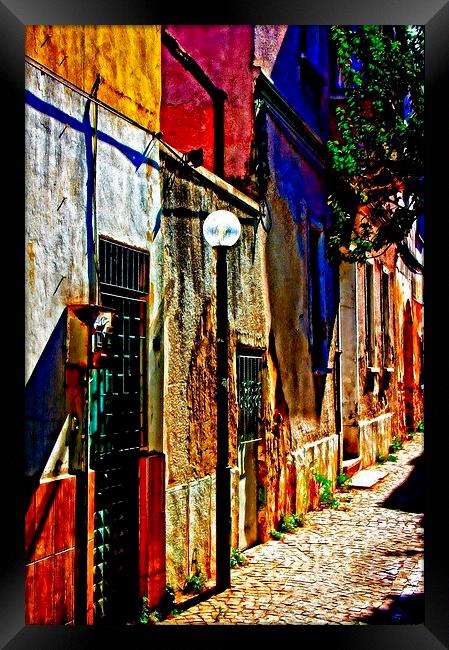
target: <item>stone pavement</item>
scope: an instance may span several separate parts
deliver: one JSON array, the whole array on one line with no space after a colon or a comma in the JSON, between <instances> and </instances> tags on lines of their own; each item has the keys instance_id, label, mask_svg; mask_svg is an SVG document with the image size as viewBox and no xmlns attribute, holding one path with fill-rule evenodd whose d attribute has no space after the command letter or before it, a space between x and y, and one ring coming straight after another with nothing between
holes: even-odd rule
<instances>
[{"instance_id":1,"label":"stone pavement","mask_svg":"<svg viewBox=\"0 0 449 650\"><path fill-rule=\"evenodd\" d=\"M307 513L305 526L285 535L283 541L272 540L243 552L249 561L247 566L231 569L231 588L185 610L181 614L157 625L230 624L359 624L422 623L424 619L423 540L423 436L419 433L413 441L405 442L402 450L395 452L398 462L388 462L381 466L389 471L388 475L373 487L336 494L342 502L339 509L325 509Z\"/></svg>"}]
</instances>

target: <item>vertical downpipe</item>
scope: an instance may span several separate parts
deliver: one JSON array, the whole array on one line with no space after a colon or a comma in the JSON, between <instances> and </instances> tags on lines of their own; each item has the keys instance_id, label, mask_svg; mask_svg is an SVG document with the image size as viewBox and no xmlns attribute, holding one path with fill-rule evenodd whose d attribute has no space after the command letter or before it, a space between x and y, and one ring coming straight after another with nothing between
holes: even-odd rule
<instances>
[{"instance_id":1,"label":"vertical downpipe","mask_svg":"<svg viewBox=\"0 0 449 650\"><path fill-rule=\"evenodd\" d=\"M342 405L342 352L341 329L341 296L340 285L341 281L340 276L340 265L338 271L338 295L337 318L337 348L335 352L335 360L334 364L336 395L336 430L338 437L338 456L337 473L342 474L343 450L342 438L343 434Z\"/></svg>"},{"instance_id":2,"label":"vertical downpipe","mask_svg":"<svg viewBox=\"0 0 449 650\"><path fill-rule=\"evenodd\" d=\"M214 111L214 173L222 179L224 176L224 104L226 97L226 92L217 89L212 96L212 99Z\"/></svg>"}]
</instances>

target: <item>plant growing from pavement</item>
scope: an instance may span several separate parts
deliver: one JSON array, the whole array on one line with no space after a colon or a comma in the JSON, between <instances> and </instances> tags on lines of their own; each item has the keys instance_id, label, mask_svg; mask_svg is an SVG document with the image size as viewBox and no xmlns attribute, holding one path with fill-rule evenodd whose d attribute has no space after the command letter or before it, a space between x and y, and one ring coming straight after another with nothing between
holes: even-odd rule
<instances>
[{"instance_id":1,"label":"plant growing from pavement","mask_svg":"<svg viewBox=\"0 0 449 650\"><path fill-rule=\"evenodd\" d=\"M336 498L332 489L332 481L325 476L313 470L312 475L314 480L319 484L320 488L320 503L326 507L337 508L340 504L339 500Z\"/></svg>"},{"instance_id":2,"label":"plant growing from pavement","mask_svg":"<svg viewBox=\"0 0 449 650\"><path fill-rule=\"evenodd\" d=\"M237 566L245 566L248 564L248 560L244 554L238 549L234 547L231 551L230 565L232 569L233 568Z\"/></svg>"}]
</instances>

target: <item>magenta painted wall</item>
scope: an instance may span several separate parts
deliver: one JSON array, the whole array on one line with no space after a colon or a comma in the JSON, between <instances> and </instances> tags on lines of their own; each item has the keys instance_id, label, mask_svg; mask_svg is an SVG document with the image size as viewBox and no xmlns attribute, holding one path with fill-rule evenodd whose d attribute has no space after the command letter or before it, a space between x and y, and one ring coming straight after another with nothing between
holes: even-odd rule
<instances>
[{"instance_id":1,"label":"magenta painted wall","mask_svg":"<svg viewBox=\"0 0 449 650\"><path fill-rule=\"evenodd\" d=\"M253 130L253 27L249 25L240 26L190 25L186 26L169 25L165 28L195 60L217 87L223 89L228 95L225 105L225 178L239 186L247 177ZM163 46L162 51L162 84L161 129L167 142L182 152L200 147L204 149L204 166L212 172L214 163L213 148L213 110L210 98L197 82Z\"/></svg>"}]
</instances>

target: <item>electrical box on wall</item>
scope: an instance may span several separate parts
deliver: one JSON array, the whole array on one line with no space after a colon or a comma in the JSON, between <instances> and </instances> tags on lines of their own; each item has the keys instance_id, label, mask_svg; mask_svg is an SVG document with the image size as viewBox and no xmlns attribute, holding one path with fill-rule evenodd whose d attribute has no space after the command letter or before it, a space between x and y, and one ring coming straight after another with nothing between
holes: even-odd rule
<instances>
[{"instance_id":1,"label":"electrical box on wall","mask_svg":"<svg viewBox=\"0 0 449 650\"><path fill-rule=\"evenodd\" d=\"M79 311L82 307L81 305L68 306L67 323L67 336L66 359L66 364L87 368L89 355L89 348L90 328L88 322L80 318Z\"/></svg>"},{"instance_id":2,"label":"electrical box on wall","mask_svg":"<svg viewBox=\"0 0 449 650\"><path fill-rule=\"evenodd\" d=\"M68 307L67 330L67 343L66 364L86 368L91 367L95 368L102 367L107 364L111 347L113 327L114 310L97 305L72 305Z\"/></svg>"}]
</instances>

